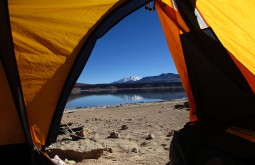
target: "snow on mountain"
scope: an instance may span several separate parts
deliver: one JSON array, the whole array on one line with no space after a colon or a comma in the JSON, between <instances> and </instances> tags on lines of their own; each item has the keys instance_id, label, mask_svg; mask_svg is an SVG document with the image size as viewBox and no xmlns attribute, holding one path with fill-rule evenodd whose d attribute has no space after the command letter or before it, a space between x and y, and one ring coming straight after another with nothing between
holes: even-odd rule
<instances>
[{"instance_id":1,"label":"snow on mountain","mask_svg":"<svg viewBox=\"0 0 255 165\"><path fill-rule=\"evenodd\" d=\"M157 76L149 76L141 78L139 77L129 76L131 77L126 77L117 81L116 81L111 84L131 83L151 83L168 82L180 82L180 78L178 74L172 73L164 73L162 74L161 74Z\"/></svg>"},{"instance_id":2,"label":"snow on mountain","mask_svg":"<svg viewBox=\"0 0 255 165\"><path fill-rule=\"evenodd\" d=\"M129 76L130 77L126 77L117 81L113 82L113 84L122 83L131 83L139 80L143 78L139 77Z\"/></svg>"}]
</instances>

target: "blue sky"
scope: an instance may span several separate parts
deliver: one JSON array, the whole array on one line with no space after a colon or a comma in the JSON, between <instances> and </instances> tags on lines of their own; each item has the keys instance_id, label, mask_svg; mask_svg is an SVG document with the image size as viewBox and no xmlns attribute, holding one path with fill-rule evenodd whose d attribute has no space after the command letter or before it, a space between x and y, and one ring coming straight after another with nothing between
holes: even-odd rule
<instances>
[{"instance_id":1,"label":"blue sky","mask_svg":"<svg viewBox=\"0 0 255 165\"><path fill-rule=\"evenodd\" d=\"M152 12L141 8L122 20L100 39L98 40L89 60L86 65L77 82L93 84L106 83L110 83L128 76L136 76L141 77L158 75L164 73L177 73L176 69L167 46L163 31L158 18L156 11Z\"/></svg>"}]
</instances>

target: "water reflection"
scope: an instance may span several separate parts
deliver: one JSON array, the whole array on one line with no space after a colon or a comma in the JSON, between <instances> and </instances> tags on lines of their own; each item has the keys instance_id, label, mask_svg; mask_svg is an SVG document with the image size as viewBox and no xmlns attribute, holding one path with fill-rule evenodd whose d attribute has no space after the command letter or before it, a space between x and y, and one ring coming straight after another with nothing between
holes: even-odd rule
<instances>
[{"instance_id":1,"label":"water reflection","mask_svg":"<svg viewBox=\"0 0 255 165\"><path fill-rule=\"evenodd\" d=\"M139 89L133 90L106 91L96 92L83 92L82 94L76 95L71 95L68 100L66 107L67 108L83 107L96 106L116 105L128 103L146 102L157 101L171 100L180 99L186 98L186 95L183 89L176 88L174 89L170 88L168 89L150 89L144 90L146 89L138 90Z\"/></svg>"},{"instance_id":2,"label":"water reflection","mask_svg":"<svg viewBox=\"0 0 255 165\"><path fill-rule=\"evenodd\" d=\"M138 101L143 99L143 97L135 94L136 95L125 95L121 96L121 95L119 96L125 99L125 100L132 101Z\"/></svg>"}]
</instances>

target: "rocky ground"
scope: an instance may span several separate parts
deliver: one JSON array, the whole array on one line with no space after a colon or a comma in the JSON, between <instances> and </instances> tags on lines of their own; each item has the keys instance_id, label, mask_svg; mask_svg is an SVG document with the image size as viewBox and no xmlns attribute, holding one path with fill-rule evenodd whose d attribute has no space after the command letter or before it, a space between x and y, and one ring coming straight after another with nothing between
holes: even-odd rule
<instances>
[{"instance_id":1,"label":"rocky ground","mask_svg":"<svg viewBox=\"0 0 255 165\"><path fill-rule=\"evenodd\" d=\"M69 110L65 112L62 119L62 123L60 135L58 137L57 142L48 147L47 151L50 157L57 155L63 160L66 160L64 164L87 165L138 165L142 164L155 165L166 165L169 161L169 147L172 137L173 131L182 128L184 124L188 121L189 115L187 100L179 100L177 101L171 101L133 104L126 104L118 106L82 108L73 110Z\"/></svg>"}]
</instances>

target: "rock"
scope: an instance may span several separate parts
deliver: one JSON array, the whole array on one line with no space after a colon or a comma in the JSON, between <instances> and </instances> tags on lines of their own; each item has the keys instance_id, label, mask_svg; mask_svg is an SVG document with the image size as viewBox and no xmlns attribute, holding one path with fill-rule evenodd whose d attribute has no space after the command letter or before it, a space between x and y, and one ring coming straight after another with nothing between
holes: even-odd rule
<instances>
[{"instance_id":1,"label":"rock","mask_svg":"<svg viewBox=\"0 0 255 165\"><path fill-rule=\"evenodd\" d=\"M77 162L81 161L83 159L97 159L101 157L103 153L104 149L93 149L89 151L84 152L72 150L70 149L66 150L55 148L57 149L51 149L47 151L47 153L51 158L51 156L56 154L57 153L61 159L59 160L64 159L73 160ZM62 164L60 165L65 165L63 164ZM64 163L63 160L62 162Z\"/></svg>"},{"instance_id":2,"label":"rock","mask_svg":"<svg viewBox=\"0 0 255 165\"><path fill-rule=\"evenodd\" d=\"M57 156L59 155L55 155L53 159L50 160L56 165L65 165L65 163Z\"/></svg>"},{"instance_id":3,"label":"rock","mask_svg":"<svg viewBox=\"0 0 255 165\"><path fill-rule=\"evenodd\" d=\"M134 147L135 148L132 148L131 152L138 153L138 148Z\"/></svg>"},{"instance_id":4,"label":"rock","mask_svg":"<svg viewBox=\"0 0 255 165\"><path fill-rule=\"evenodd\" d=\"M120 136L118 132L111 132L109 137L108 135L108 138L116 138L114 139L119 138L120 138Z\"/></svg>"},{"instance_id":5,"label":"rock","mask_svg":"<svg viewBox=\"0 0 255 165\"><path fill-rule=\"evenodd\" d=\"M97 142L96 138L94 137L93 137L89 139L92 140L90 141Z\"/></svg>"},{"instance_id":6,"label":"rock","mask_svg":"<svg viewBox=\"0 0 255 165\"><path fill-rule=\"evenodd\" d=\"M174 106L175 109L180 110L186 107L183 106L185 105L178 104Z\"/></svg>"},{"instance_id":7,"label":"rock","mask_svg":"<svg viewBox=\"0 0 255 165\"><path fill-rule=\"evenodd\" d=\"M146 140L150 140L155 138L156 137L152 134L149 134L146 138Z\"/></svg>"},{"instance_id":8,"label":"rock","mask_svg":"<svg viewBox=\"0 0 255 165\"><path fill-rule=\"evenodd\" d=\"M146 142L141 143L140 146L143 147L144 147L148 145L148 142L144 141Z\"/></svg>"},{"instance_id":9,"label":"rock","mask_svg":"<svg viewBox=\"0 0 255 165\"><path fill-rule=\"evenodd\" d=\"M106 151L110 152L108 153L113 153L113 152L112 148L106 148L105 152Z\"/></svg>"},{"instance_id":10,"label":"rock","mask_svg":"<svg viewBox=\"0 0 255 165\"><path fill-rule=\"evenodd\" d=\"M183 106L186 108L190 108L189 102L184 102Z\"/></svg>"},{"instance_id":11,"label":"rock","mask_svg":"<svg viewBox=\"0 0 255 165\"><path fill-rule=\"evenodd\" d=\"M128 127L127 125L122 125L121 128L121 130L125 130L129 128Z\"/></svg>"},{"instance_id":12,"label":"rock","mask_svg":"<svg viewBox=\"0 0 255 165\"><path fill-rule=\"evenodd\" d=\"M169 132L168 133L166 136L166 137L170 137L173 136L174 132L173 130Z\"/></svg>"},{"instance_id":13,"label":"rock","mask_svg":"<svg viewBox=\"0 0 255 165\"><path fill-rule=\"evenodd\" d=\"M88 138L89 138L90 134L90 130L87 128L84 129L76 132L75 133L76 135L81 137Z\"/></svg>"}]
</instances>

